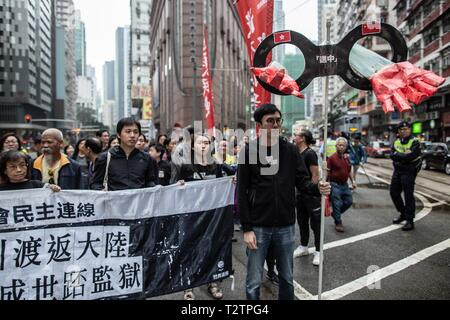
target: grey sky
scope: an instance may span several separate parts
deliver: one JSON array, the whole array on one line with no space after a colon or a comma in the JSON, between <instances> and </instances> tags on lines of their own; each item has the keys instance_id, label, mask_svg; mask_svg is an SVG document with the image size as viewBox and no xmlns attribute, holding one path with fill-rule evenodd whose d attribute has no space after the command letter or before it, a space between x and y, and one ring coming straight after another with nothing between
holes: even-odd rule
<instances>
[{"instance_id":1,"label":"grey sky","mask_svg":"<svg viewBox=\"0 0 450 320\"><path fill-rule=\"evenodd\" d=\"M102 87L102 67L105 61L115 59L115 32L118 27L122 27L130 24L130 0L74 0L76 8L81 11L81 17L86 26L87 48L87 63L93 65L96 69L98 87ZM317 39L317 0L284 0L283 4L286 15L286 28L299 32L303 34L312 40Z\"/></svg>"}]
</instances>

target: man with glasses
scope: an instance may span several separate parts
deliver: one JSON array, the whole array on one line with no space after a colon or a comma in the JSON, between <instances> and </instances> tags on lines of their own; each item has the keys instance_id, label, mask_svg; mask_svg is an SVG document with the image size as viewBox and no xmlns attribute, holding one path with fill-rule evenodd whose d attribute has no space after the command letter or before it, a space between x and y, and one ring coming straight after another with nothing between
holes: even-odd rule
<instances>
[{"instance_id":1,"label":"man with glasses","mask_svg":"<svg viewBox=\"0 0 450 320\"><path fill-rule=\"evenodd\" d=\"M392 149L391 158L393 161L394 169L390 189L390 194L396 208L400 215L397 219L392 222L395 224L399 224L406 220L406 223L402 229L404 231L409 231L414 229L415 210L416 210L414 194L415 181L418 173L420 170L422 161L421 154L421 148L419 140L415 138L411 135L411 127L408 122L402 121L397 127L399 137L394 143ZM405 200L404 202L401 196L403 191Z\"/></svg>"},{"instance_id":2,"label":"man with glasses","mask_svg":"<svg viewBox=\"0 0 450 320\"><path fill-rule=\"evenodd\" d=\"M42 135L41 140L42 148L41 150L43 154L34 161L32 167L32 180L37 180L54 185L58 185L62 190L77 190L81 188L81 167L74 161L61 152L61 148L63 145L63 133L57 129L47 129Z\"/></svg>"},{"instance_id":3,"label":"man with glasses","mask_svg":"<svg viewBox=\"0 0 450 320\"><path fill-rule=\"evenodd\" d=\"M243 148L239 157L238 176L237 181L238 203L248 256L247 267L246 294L248 300L259 300L263 270L268 248L272 245L277 267L279 280L279 300L294 300L293 271L293 255L295 243L295 228L296 216L295 212L296 198L295 189L318 196L322 194L330 194L331 186L327 183L314 184L309 177L303 160L295 145L288 142L280 136L280 131L283 120L281 112L274 104L262 105L254 114L254 118L261 130L259 138Z\"/></svg>"}]
</instances>

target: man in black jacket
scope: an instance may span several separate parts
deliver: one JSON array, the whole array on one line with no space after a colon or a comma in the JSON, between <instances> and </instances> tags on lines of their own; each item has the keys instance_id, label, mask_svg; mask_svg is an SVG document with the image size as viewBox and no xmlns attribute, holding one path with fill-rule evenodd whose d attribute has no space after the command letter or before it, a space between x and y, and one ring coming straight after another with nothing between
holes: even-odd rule
<instances>
[{"instance_id":1,"label":"man in black jacket","mask_svg":"<svg viewBox=\"0 0 450 320\"><path fill-rule=\"evenodd\" d=\"M329 194L331 189L329 183L320 183L320 187L312 182L300 154L295 146L279 136L282 120L281 111L275 105L269 104L261 106L255 113L254 118L261 129L260 139L253 141L242 150L239 159L237 184L238 192L238 203L248 256L246 290L247 300L259 300L259 294L264 262L270 245L272 245L279 275L279 300L294 300L293 273L293 255L295 243L295 229L296 217L295 212L296 200L295 187L301 192L307 192L312 195Z\"/></svg>"},{"instance_id":2,"label":"man in black jacket","mask_svg":"<svg viewBox=\"0 0 450 320\"><path fill-rule=\"evenodd\" d=\"M140 123L131 118L126 118L119 121L117 127L117 134L120 142L120 146L99 155L96 161L93 180L91 186L91 190L106 190L111 191L146 188L156 186L156 181L155 172L157 171L156 162L152 159L148 153L145 153L135 148L138 138L141 133L141 128ZM110 155L110 160L108 165L108 152ZM108 175L105 180L105 173Z\"/></svg>"},{"instance_id":3,"label":"man in black jacket","mask_svg":"<svg viewBox=\"0 0 450 320\"><path fill-rule=\"evenodd\" d=\"M420 170L422 161L421 154L421 149L420 142L411 135L411 128L409 123L403 121L397 126L399 138L394 143L392 149L391 158L394 164L394 170L390 188L390 194L396 208L400 215L393 223L398 224L406 220L405 226L401 229L404 231L409 231L414 229L415 208L416 210L414 192L415 182L417 175ZM402 191L406 200L404 202L401 196Z\"/></svg>"}]
</instances>

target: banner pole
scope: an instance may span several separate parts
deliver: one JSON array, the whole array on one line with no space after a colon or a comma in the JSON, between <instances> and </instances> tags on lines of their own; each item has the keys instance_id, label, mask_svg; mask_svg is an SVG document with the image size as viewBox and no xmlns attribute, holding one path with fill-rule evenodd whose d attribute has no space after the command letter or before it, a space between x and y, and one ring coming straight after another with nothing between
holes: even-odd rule
<instances>
[{"instance_id":1,"label":"banner pole","mask_svg":"<svg viewBox=\"0 0 450 320\"><path fill-rule=\"evenodd\" d=\"M328 136L328 116L329 102L328 98L329 90L329 78L328 76L325 77L324 104L323 116L324 118L324 132L323 153L324 155L322 164L321 177L321 181L326 181L328 173L327 166L327 154L326 152ZM325 217L326 201L326 197L322 195L321 208L320 250L319 280L318 287L318 300L322 300L323 278L323 272L324 250L324 231ZM326 24L327 32L327 39L326 44L329 45L330 43L330 35L331 23L328 19Z\"/></svg>"}]
</instances>

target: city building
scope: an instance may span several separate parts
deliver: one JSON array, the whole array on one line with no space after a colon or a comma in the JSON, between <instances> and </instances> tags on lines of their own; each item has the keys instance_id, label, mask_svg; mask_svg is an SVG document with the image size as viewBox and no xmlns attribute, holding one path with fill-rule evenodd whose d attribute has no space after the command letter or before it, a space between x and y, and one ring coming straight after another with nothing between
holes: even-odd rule
<instances>
[{"instance_id":1,"label":"city building","mask_svg":"<svg viewBox=\"0 0 450 320\"><path fill-rule=\"evenodd\" d=\"M115 95L115 61L106 61L103 66L103 89L102 118L104 125L111 126L114 118L118 118L118 116L114 117L115 105L116 96Z\"/></svg>"},{"instance_id":2,"label":"city building","mask_svg":"<svg viewBox=\"0 0 450 320\"><path fill-rule=\"evenodd\" d=\"M54 12L51 0L31 0L27 1L1 1L0 6L0 132L15 131L20 135L31 135L33 131L45 129L49 123L44 119L50 119L52 115L53 83L53 70L52 61L53 57L52 38Z\"/></svg>"},{"instance_id":3,"label":"city building","mask_svg":"<svg viewBox=\"0 0 450 320\"><path fill-rule=\"evenodd\" d=\"M283 1L281 0L274 0L274 15L273 30L274 32L278 31L285 30L285 13L283 9ZM273 61L278 61L279 63L283 63L286 51L286 45L281 45L277 47L272 51L273 57Z\"/></svg>"},{"instance_id":4,"label":"city building","mask_svg":"<svg viewBox=\"0 0 450 320\"><path fill-rule=\"evenodd\" d=\"M128 26L116 28L116 48L115 71L115 100L116 104L115 111L113 115L113 122L116 123L122 118L131 116L131 97L130 74L130 45L129 40L130 32L130 28Z\"/></svg>"},{"instance_id":5,"label":"city building","mask_svg":"<svg viewBox=\"0 0 450 320\"><path fill-rule=\"evenodd\" d=\"M81 18L81 14L79 10L75 10L75 50L76 68L76 72L77 76L86 76L86 36L85 25Z\"/></svg>"},{"instance_id":6,"label":"city building","mask_svg":"<svg viewBox=\"0 0 450 320\"><path fill-rule=\"evenodd\" d=\"M305 120L306 116L306 101L291 95L292 96L283 96L281 99L281 110L283 114L283 119L284 119L282 131L283 135L287 136L291 136L293 133L292 129L297 121ZM284 59L283 64L289 72L292 77L296 79L302 74L305 68L305 60L303 55L301 55L299 49L296 54L286 54Z\"/></svg>"},{"instance_id":7,"label":"city building","mask_svg":"<svg viewBox=\"0 0 450 320\"><path fill-rule=\"evenodd\" d=\"M435 141L450 141L450 19L450 1L429 0L421 1L422 0L408 1L395 1L394 11L397 19L397 27L405 34L409 50L409 61L417 66L430 70L446 79L445 83L441 86L437 94L414 108L414 112L408 113L404 118L413 122L414 132L418 134L423 134L426 140Z\"/></svg>"},{"instance_id":8,"label":"city building","mask_svg":"<svg viewBox=\"0 0 450 320\"><path fill-rule=\"evenodd\" d=\"M327 38L327 21L331 21L330 34L330 43L336 43L340 41L341 35L338 31L338 26L339 20L336 18L338 6L338 1L334 0L318 0L318 41L317 45L325 45ZM313 93L312 104L312 116L318 128L323 128L323 111L325 103L325 99L324 95L325 91L325 77L314 79L311 89ZM332 99L341 84L339 77L335 76L329 76L328 97L328 102Z\"/></svg>"},{"instance_id":9,"label":"city building","mask_svg":"<svg viewBox=\"0 0 450 320\"><path fill-rule=\"evenodd\" d=\"M130 28L131 34L130 38L131 52L131 64L132 108L132 115L140 119L143 119L143 113L142 115L144 99L151 99L150 80L150 23L150 17L152 0L131 0L131 24ZM144 96L146 92L148 96ZM144 119L148 120L152 119Z\"/></svg>"},{"instance_id":10,"label":"city building","mask_svg":"<svg viewBox=\"0 0 450 320\"><path fill-rule=\"evenodd\" d=\"M153 95L153 117L156 129L164 133L170 131L175 123L179 123L185 126L193 123L194 119L199 120L203 119L203 113L201 72L203 32L203 24L207 25L209 44L211 72L213 87L216 127L222 131L223 127L249 129L251 124L250 103L250 72L246 45L238 14L232 1L194 0L166 1L168 0L153 1L150 20L151 28L150 44L151 48L151 72Z\"/></svg>"},{"instance_id":11,"label":"city building","mask_svg":"<svg viewBox=\"0 0 450 320\"><path fill-rule=\"evenodd\" d=\"M75 50L75 9L73 0L55 0L56 23L55 30L55 37L54 41L55 45L54 59L55 67L55 81L54 118L65 120L76 120L76 110L77 88ZM73 128L76 123L65 122L61 122L62 126L68 128Z\"/></svg>"}]
</instances>

